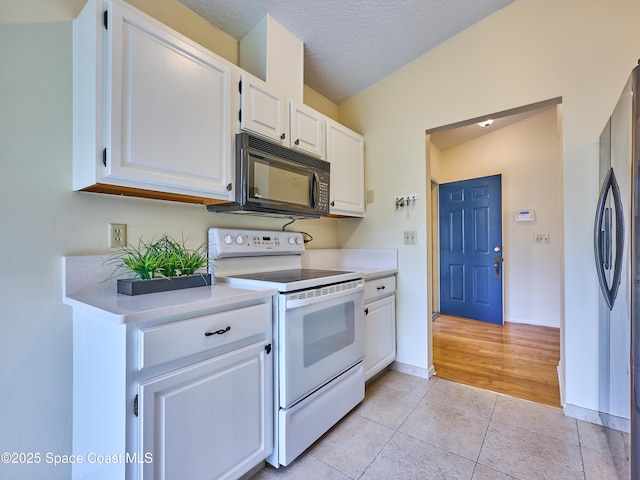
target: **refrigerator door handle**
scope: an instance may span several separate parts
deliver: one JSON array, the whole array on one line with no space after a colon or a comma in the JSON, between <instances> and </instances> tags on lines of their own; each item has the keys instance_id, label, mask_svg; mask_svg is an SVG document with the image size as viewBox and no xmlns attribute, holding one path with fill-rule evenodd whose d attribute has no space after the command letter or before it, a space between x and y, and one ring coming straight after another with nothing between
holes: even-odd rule
<instances>
[{"instance_id":1,"label":"refrigerator door handle","mask_svg":"<svg viewBox=\"0 0 640 480\"><path fill-rule=\"evenodd\" d=\"M612 263L612 251L611 244L612 246L611 215L611 208L605 208L604 225L603 235L604 251L604 267L607 271L611 269Z\"/></svg>"},{"instance_id":2,"label":"refrigerator door handle","mask_svg":"<svg viewBox=\"0 0 640 480\"><path fill-rule=\"evenodd\" d=\"M619 188L613 168L610 168L601 189L597 207L594 229L594 248L596 260L596 266L601 290L610 311L613 307L621 279L624 241L624 223L622 207L622 201ZM611 226L612 216L609 208L605 207L610 192L613 202L613 208L615 216L615 259L612 259L612 230ZM613 264L614 269L611 284L609 284L606 274Z\"/></svg>"}]
</instances>

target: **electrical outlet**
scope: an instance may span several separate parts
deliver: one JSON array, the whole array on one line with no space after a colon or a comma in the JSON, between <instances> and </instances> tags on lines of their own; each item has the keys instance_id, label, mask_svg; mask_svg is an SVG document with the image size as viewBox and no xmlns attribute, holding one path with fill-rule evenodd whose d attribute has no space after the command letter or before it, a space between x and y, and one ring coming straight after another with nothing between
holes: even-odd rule
<instances>
[{"instance_id":1,"label":"electrical outlet","mask_svg":"<svg viewBox=\"0 0 640 480\"><path fill-rule=\"evenodd\" d=\"M413 245L417 244L417 232L415 231L405 231L404 234L404 244L407 245Z\"/></svg>"},{"instance_id":2,"label":"electrical outlet","mask_svg":"<svg viewBox=\"0 0 640 480\"><path fill-rule=\"evenodd\" d=\"M534 234L534 243L541 244L549 244L550 242L550 238L549 234Z\"/></svg>"},{"instance_id":3,"label":"electrical outlet","mask_svg":"<svg viewBox=\"0 0 640 480\"><path fill-rule=\"evenodd\" d=\"M126 224L119 224L109 223L109 248L119 248L127 246L126 233Z\"/></svg>"}]
</instances>

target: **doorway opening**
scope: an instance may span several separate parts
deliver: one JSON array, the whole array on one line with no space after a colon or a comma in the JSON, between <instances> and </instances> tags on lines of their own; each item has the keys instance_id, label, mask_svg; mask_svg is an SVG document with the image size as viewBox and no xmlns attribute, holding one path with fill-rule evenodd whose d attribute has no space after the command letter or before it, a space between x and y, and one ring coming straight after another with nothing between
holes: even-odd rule
<instances>
[{"instance_id":1,"label":"doorway opening","mask_svg":"<svg viewBox=\"0 0 640 480\"><path fill-rule=\"evenodd\" d=\"M556 329L559 335L558 360L555 376L561 379L563 331L562 302L564 286L562 271L563 234L562 201L562 180L561 97L429 130L426 135L428 170L431 174L431 195L432 207L429 215L431 248L427 274L432 284L429 302L435 320L441 311L442 288L440 284L439 271L442 266L439 253L440 230L438 193L440 184L499 174L503 179L503 271L504 320L510 324L529 325ZM430 324L429 335L433 348L433 328ZM486 120L493 120L490 126L479 126ZM561 402L564 387L559 380ZM530 215L517 215L529 211ZM433 363L437 372L439 366ZM461 331L465 330L461 321Z\"/></svg>"}]
</instances>

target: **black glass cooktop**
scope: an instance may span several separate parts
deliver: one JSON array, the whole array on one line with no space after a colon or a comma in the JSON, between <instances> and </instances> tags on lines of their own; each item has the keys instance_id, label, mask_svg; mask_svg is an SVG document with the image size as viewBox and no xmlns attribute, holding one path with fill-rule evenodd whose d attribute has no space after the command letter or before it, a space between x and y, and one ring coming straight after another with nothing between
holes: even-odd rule
<instances>
[{"instance_id":1,"label":"black glass cooktop","mask_svg":"<svg viewBox=\"0 0 640 480\"><path fill-rule=\"evenodd\" d=\"M310 280L339 275L352 272L347 271L343 271L320 269L313 269L304 268L300 269L296 269L262 272L237 275L233 275L234 278L238 278L271 282L280 283L291 283L304 280Z\"/></svg>"}]
</instances>

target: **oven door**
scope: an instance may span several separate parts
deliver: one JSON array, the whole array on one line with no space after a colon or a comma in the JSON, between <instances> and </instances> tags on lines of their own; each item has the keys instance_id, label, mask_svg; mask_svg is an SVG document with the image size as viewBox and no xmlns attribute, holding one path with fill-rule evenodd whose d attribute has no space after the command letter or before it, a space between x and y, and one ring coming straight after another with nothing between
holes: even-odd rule
<instances>
[{"instance_id":1,"label":"oven door","mask_svg":"<svg viewBox=\"0 0 640 480\"><path fill-rule=\"evenodd\" d=\"M330 293L302 300L298 299L299 293L279 295L279 319L278 324L279 350L279 403L282 408L289 407L328 382L364 358L364 320L363 281L350 282L352 289ZM341 289L328 288L333 291Z\"/></svg>"}]
</instances>

